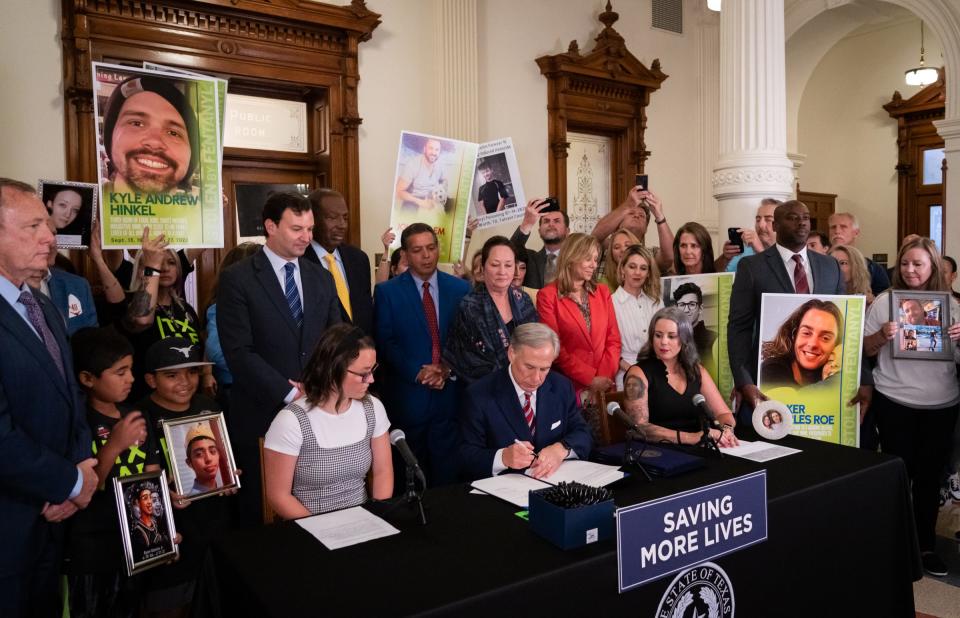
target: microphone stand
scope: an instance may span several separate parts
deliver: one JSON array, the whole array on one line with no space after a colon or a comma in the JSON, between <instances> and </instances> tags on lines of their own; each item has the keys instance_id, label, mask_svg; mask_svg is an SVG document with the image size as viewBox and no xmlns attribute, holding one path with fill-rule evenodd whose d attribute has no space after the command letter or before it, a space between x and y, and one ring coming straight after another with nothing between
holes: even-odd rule
<instances>
[{"instance_id":1,"label":"microphone stand","mask_svg":"<svg viewBox=\"0 0 960 618\"><path fill-rule=\"evenodd\" d=\"M639 434L635 431L631 430L626 433L627 441L625 448L625 463L639 469L648 482L653 483L653 480L649 473L642 464L643 454L649 445L642 434ZM633 449L633 444L642 444L639 452Z\"/></svg>"},{"instance_id":2,"label":"microphone stand","mask_svg":"<svg viewBox=\"0 0 960 618\"><path fill-rule=\"evenodd\" d=\"M713 452L722 459L724 456L717 443L710 435L710 422L705 411L701 407L700 410L701 437L697 444L697 446Z\"/></svg>"},{"instance_id":3,"label":"microphone stand","mask_svg":"<svg viewBox=\"0 0 960 618\"><path fill-rule=\"evenodd\" d=\"M405 471L406 483L405 492L403 498L406 504L410 505L416 502L416 509L419 513L419 518L422 526L427 524L422 500L423 490L425 487L418 492L416 480L417 476L417 468L408 464Z\"/></svg>"}]
</instances>

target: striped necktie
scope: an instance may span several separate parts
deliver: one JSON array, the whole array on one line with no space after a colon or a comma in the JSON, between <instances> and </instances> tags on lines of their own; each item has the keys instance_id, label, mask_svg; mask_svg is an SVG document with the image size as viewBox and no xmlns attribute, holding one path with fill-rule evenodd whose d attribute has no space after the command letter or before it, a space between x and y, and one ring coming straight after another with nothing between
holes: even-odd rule
<instances>
[{"instance_id":1,"label":"striped necktie","mask_svg":"<svg viewBox=\"0 0 960 618\"><path fill-rule=\"evenodd\" d=\"M795 262L794 273L795 292L798 294L809 294L810 292L809 285L804 266L802 254L794 254L791 259Z\"/></svg>"},{"instance_id":2,"label":"striped necktie","mask_svg":"<svg viewBox=\"0 0 960 618\"><path fill-rule=\"evenodd\" d=\"M299 328L303 326L303 312L301 300L294 276L295 266L293 263L289 262L284 265L285 272L284 293L293 318Z\"/></svg>"},{"instance_id":3,"label":"striped necktie","mask_svg":"<svg viewBox=\"0 0 960 618\"><path fill-rule=\"evenodd\" d=\"M532 394L529 392L524 392L523 414L532 436L535 434L535 413L533 409L531 400Z\"/></svg>"}]
</instances>

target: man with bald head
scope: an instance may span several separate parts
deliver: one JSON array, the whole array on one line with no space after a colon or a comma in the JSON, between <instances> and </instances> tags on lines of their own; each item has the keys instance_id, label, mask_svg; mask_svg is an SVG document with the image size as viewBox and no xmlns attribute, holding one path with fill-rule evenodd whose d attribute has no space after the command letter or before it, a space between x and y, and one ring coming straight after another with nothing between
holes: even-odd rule
<instances>
[{"instance_id":1,"label":"man with bald head","mask_svg":"<svg viewBox=\"0 0 960 618\"><path fill-rule=\"evenodd\" d=\"M828 220L830 241L833 246L840 244L854 246L860 234L860 225L855 215L847 212L833 213ZM870 259L865 257L866 264L871 278L871 290L875 297L890 287L890 280L885 269L874 262Z\"/></svg>"},{"instance_id":2,"label":"man with bald head","mask_svg":"<svg viewBox=\"0 0 960 618\"><path fill-rule=\"evenodd\" d=\"M807 240L810 233L810 218L807 206L800 201L792 200L777 206L774 212L773 230L776 234L776 244L757 254L743 257L738 264L731 299L728 332L728 345L731 367L741 404L740 421L750 421L743 415L749 415L758 403L766 398L756 385L756 374L759 343L759 325L762 295L766 293L832 295L845 293L845 286L838 262L831 257L808 251Z\"/></svg>"},{"instance_id":3,"label":"man with bald head","mask_svg":"<svg viewBox=\"0 0 960 618\"><path fill-rule=\"evenodd\" d=\"M48 212L29 184L0 177L0 351L0 452L0 547L0 616L55 615L63 528L60 523L88 504L97 486L96 459L91 458L91 440L78 394L64 320L46 297L25 283L34 272L45 270L54 234L48 226Z\"/></svg>"}]
</instances>

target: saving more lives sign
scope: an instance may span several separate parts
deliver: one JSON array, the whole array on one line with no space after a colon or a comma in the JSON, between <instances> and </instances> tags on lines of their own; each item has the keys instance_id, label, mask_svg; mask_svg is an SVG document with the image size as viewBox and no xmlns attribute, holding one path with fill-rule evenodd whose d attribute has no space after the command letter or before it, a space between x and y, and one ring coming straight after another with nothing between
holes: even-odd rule
<instances>
[{"instance_id":1,"label":"saving more lives sign","mask_svg":"<svg viewBox=\"0 0 960 618\"><path fill-rule=\"evenodd\" d=\"M681 570L766 540L767 536L766 497L766 470L644 503L616 510L619 591L622 592Z\"/></svg>"}]
</instances>

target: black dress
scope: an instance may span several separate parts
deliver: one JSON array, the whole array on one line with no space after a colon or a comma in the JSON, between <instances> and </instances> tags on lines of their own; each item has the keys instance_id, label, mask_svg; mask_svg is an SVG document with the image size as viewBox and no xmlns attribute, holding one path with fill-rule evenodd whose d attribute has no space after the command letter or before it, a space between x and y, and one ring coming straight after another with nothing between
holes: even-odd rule
<instances>
[{"instance_id":1,"label":"black dress","mask_svg":"<svg viewBox=\"0 0 960 618\"><path fill-rule=\"evenodd\" d=\"M684 394L679 393L668 383L666 366L656 357L642 360L637 365L645 374L648 386L648 398L649 422L671 430L695 432L700 430L699 410L692 401L693 397L701 392L701 381L699 373L694 380L688 379Z\"/></svg>"}]
</instances>

